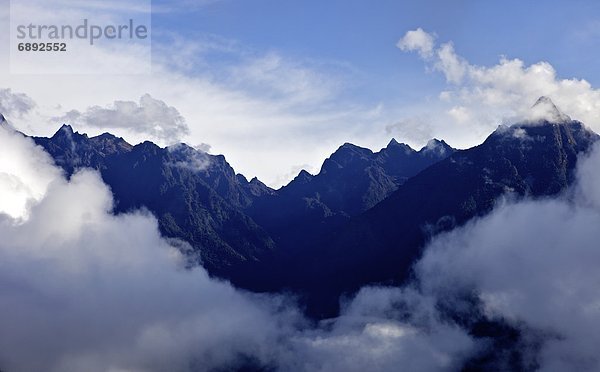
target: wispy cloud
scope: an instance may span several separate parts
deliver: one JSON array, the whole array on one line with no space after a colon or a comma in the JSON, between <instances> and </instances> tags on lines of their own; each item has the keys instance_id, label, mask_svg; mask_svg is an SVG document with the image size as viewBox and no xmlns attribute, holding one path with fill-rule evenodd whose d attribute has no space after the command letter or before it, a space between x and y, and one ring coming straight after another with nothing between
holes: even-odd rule
<instances>
[{"instance_id":1,"label":"wispy cloud","mask_svg":"<svg viewBox=\"0 0 600 372\"><path fill-rule=\"evenodd\" d=\"M596 130L600 130L600 90L595 88L586 80L574 78L570 79L560 78L551 64L543 61L528 65L521 60L502 57L497 64L490 66L481 66L473 64L457 53L452 42L437 43L438 36L420 29L407 32L398 43L398 47L405 52L416 51L425 63L429 71L441 73L446 79L446 88L440 92L437 101L428 106L429 123L424 123L422 129L436 136L440 136L458 144L473 145L477 143L500 123L511 123L528 118L531 107L540 96L549 96L563 112L575 119L582 121Z\"/></svg>"},{"instance_id":2,"label":"wispy cloud","mask_svg":"<svg viewBox=\"0 0 600 372\"><path fill-rule=\"evenodd\" d=\"M76 129L94 135L108 130L134 144L148 139L148 124L136 132L133 119L129 124L94 120L99 125L88 125L77 128L84 120L89 108L95 107L95 112L115 111L115 104L107 105L112 102L138 102L140 97L148 94L177 109L190 131L179 131L177 141L192 143L210 143L216 153L223 153L236 170L250 177L257 176L269 185L277 187L288 181L287 170L297 164L308 164L315 169L341 143L359 138L363 140L375 137L372 125L381 125L385 112L374 115L372 105L359 103L349 97L356 84L355 71L346 64L287 55L279 50L264 50L216 35L204 34L188 34L184 37L155 27L153 31L152 74L138 76L126 74L93 76L64 74L60 76L46 75L41 79L26 75L2 75L3 85L28 94L38 105L35 111L11 122L19 129L32 135L50 135L61 125L55 119L68 120L67 113L76 114ZM135 69L139 55L100 47L92 53L77 55L73 62L80 66L98 66L101 70L116 63ZM44 20L44 13L41 6L30 10L33 18ZM56 14L58 18L78 19L79 11L69 15ZM169 145L168 136L155 140L161 145ZM0 34L0 41L7 42L6 34ZM127 11L115 11L115 19ZM102 129L98 123L111 124Z\"/></svg>"},{"instance_id":3,"label":"wispy cloud","mask_svg":"<svg viewBox=\"0 0 600 372\"><path fill-rule=\"evenodd\" d=\"M7 118L16 117L21 117L26 114L30 113L36 106L36 103L27 94L14 92L9 88L0 89L0 113Z\"/></svg>"},{"instance_id":4,"label":"wispy cloud","mask_svg":"<svg viewBox=\"0 0 600 372\"><path fill-rule=\"evenodd\" d=\"M154 0L152 5L153 5L152 11L155 13L169 13L186 12L202 10L205 8L226 0L182 0L175 2L171 1L159 0Z\"/></svg>"},{"instance_id":5,"label":"wispy cloud","mask_svg":"<svg viewBox=\"0 0 600 372\"><path fill-rule=\"evenodd\" d=\"M139 102L127 101L115 101L112 105L105 107L93 106L82 112L73 109L60 117L54 118L55 121L74 124L83 128L87 127L111 130L112 129L123 129L141 134L151 139L157 139L170 144L178 142L189 133L189 128L185 120L176 108L169 106L164 102L145 94L140 98Z\"/></svg>"}]
</instances>

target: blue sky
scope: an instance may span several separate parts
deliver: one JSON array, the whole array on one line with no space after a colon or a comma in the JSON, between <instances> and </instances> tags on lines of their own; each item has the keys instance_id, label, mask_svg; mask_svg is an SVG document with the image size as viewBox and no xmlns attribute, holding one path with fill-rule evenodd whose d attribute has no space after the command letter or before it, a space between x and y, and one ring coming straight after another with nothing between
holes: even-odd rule
<instances>
[{"instance_id":1,"label":"blue sky","mask_svg":"<svg viewBox=\"0 0 600 372\"><path fill-rule=\"evenodd\" d=\"M330 1L222 0L191 10L163 14L157 13L153 16L154 28L175 30L184 34L207 33L223 36L260 50L277 50L290 56L348 63L365 75L361 89L367 96L398 95L427 94L440 87L444 82L442 77L423 74L423 65L414 56L401 53L393 46L406 31L420 27L446 40L453 40L457 52L475 64L486 65L495 64L502 55L512 58L519 58L529 64L543 60L551 63L562 77L583 77L595 85L600 81L600 73L597 68L600 36L600 2L594 1L498 1L392 1L336 0Z\"/></svg>"},{"instance_id":2,"label":"blue sky","mask_svg":"<svg viewBox=\"0 0 600 372\"><path fill-rule=\"evenodd\" d=\"M597 68L600 36L600 1L397 1L335 0L321 1L243 0L152 1L152 73L148 75L28 75L0 74L9 102L20 101L10 94L24 94L31 99L15 109L0 101L0 108L16 127L30 134L51 135L64 121L91 135L109 131L134 143L149 139L163 146L183 142L225 155L234 168L250 178L256 176L275 188L286 183L303 169L317 174L324 159L346 141L378 151L393 137L418 149L432 138L442 139L460 149L481 143L500 123L509 124L523 118L539 96L548 95L566 113L600 132L600 74ZM49 15L74 21L79 15L69 11L75 3L82 14L102 12L107 19L128 19L142 0L105 0L100 3L74 0L26 0L35 4L29 12L42 20ZM135 61L138 57L99 46L87 55L77 55L80 64L106 64L118 61ZM2 18L7 23L6 6ZM5 40L10 29L0 35ZM6 51L0 55L6 64ZM53 13L46 11L52 3Z\"/></svg>"}]
</instances>

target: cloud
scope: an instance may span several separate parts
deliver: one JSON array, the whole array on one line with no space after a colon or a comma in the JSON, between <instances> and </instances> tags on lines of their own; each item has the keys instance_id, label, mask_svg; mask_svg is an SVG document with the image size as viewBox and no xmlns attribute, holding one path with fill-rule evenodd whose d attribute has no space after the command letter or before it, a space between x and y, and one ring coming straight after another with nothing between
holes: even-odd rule
<instances>
[{"instance_id":1,"label":"cloud","mask_svg":"<svg viewBox=\"0 0 600 372\"><path fill-rule=\"evenodd\" d=\"M176 108L169 106L163 101L154 98L148 94L143 94L138 103L131 101L116 101L110 106L106 107L94 106L90 107L84 112L72 110L56 120L85 127L115 129L124 129L142 134L157 139L172 143L177 141L189 133L189 128L185 120Z\"/></svg>"},{"instance_id":2,"label":"cloud","mask_svg":"<svg viewBox=\"0 0 600 372\"><path fill-rule=\"evenodd\" d=\"M44 75L44 80L31 75L1 75L5 85L28 93L38 104L36 115L10 121L16 128L31 135L49 136L61 125L54 120L70 121L68 111L82 124L91 108L99 107L102 113L109 114L115 110L115 102L133 102L139 106L139 98L146 94L175 108L185 119L189 131L177 130L175 140L148 127L134 131L141 126L101 121L94 122L110 124L107 128L89 125L82 127L90 136L109 131L133 144L150 139L163 146L179 142L212 144L214 153L225 154L234 168L250 178L257 176L266 183L277 188L293 179L284 171L297 164L309 163L313 168L318 168L323 160L343 142L374 137L373 126L383 123L383 114L372 115L377 103L359 103L351 98L360 84L360 77L352 67L340 62L288 56L283 51L258 49L235 40L205 34L171 35L154 24L152 46L152 75L109 74L99 75ZM113 65L115 61L135 68L139 56L106 49L99 45L93 54L78 54L77 66ZM28 9L32 16L43 21L46 5L41 4L39 8ZM4 61L8 72L8 55L0 53L0 62ZM8 13L0 8L0 17L9 23ZM154 132L164 138L148 137ZM0 35L8 44L7 33ZM386 143L385 138L373 144Z\"/></svg>"},{"instance_id":3,"label":"cloud","mask_svg":"<svg viewBox=\"0 0 600 372\"><path fill-rule=\"evenodd\" d=\"M152 24L152 71L146 70L147 55L141 51L107 48L100 44L88 53L76 53L70 62L86 69L114 72L117 65L119 74L78 74L69 66L63 66L46 55L44 60L49 70L66 72L60 75L44 74L42 80L38 76L9 74L9 52L0 53L0 61L6 73L0 75L3 85L30 95L38 104L35 114L19 120L9 118L16 128L31 135L51 136L60 125L52 120L63 117L72 109L83 115L91 107L112 108L114 101L137 102L142 95L148 94L175 107L186 120L190 132L175 140L149 138L145 132L137 132L124 127L84 127L90 137L108 131L134 144L150 139L164 147L175 142L210 143L215 154L225 154L229 163L239 172L250 178L256 176L270 186L279 187L295 177L286 171L297 164L307 163L317 170L325 158L344 142L359 142L364 146L376 147L387 143L389 139L382 129L388 122L387 109L377 110L381 103L379 97L365 93L367 76L348 62L308 56L279 49L248 44L239 40L187 28L184 36L166 25L179 20L177 12L187 12L221 7L218 2L190 0L184 3L154 1L152 11L160 13L160 19ZM26 6L25 13L30 20L41 24L79 22L90 8L103 8L93 18L99 22L118 23L127 22L133 11L137 21L145 17L132 7L141 7L134 1L105 3L96 0L88 7L79 1L75 7L63 7L66 11L47 12L47 1L30 0L35 6ZM0 0L0 17L6 26L6 32L0 34L0 42L9 43L10 8L7 0Z\"/></svg>"},{"instance_id":4,"label":"cloud","mask_svg":"<svg viewBox=\"0 0 600 372\"><path fill-rule=\"evenodd\" d=\"M152 7L152 13L187 12L201 10L213 4L221 2L223 0L182 0L175 3L167 1L158 1L154 0Z\"/></svg>"},{"instance_id":5,"label":"cloud","mask_svg":"<svg viewBox=\"0 0 600 372\"><path fill-rule=\"evenodd\" d=\"M463 331L438 319L430 301L414 296L412 290L366 288L354 299L348 302L341 316L315 325L303 318L291 299L278 295L259 295L237 290L227 283L210 278L202 267L191 268L179 249L186 244L164 239L160 236L155 218L145 211L114 215L112 195L97 173L90 170L82 170L66 180L42 149L20 134L2 126L0 135L0 189L4 191L0 200L0 211L10 211L12 197L17 196L26 212L16 216L4 214L0 220L0 308L0 369L11 371L100 371L115 370L160 371L233 370L245 366L291 371L360 371L370 367L383 371L395 371L398 365L409 366L412 370L453 371L471 351L472 342ZM26 188L20 189L11 187L15 180Z\"/></svg>"},{"instance_id":6,"label":"cloud","mask_svg":"<svg viewBox=\"0 0 600 372\"><path fill-rule=\"evenodd\" d=\"M335 97L339 89L340 81L336 80L332 74L321 73L316 69L284 58L278 53L271 52L264 55L250 58L243 64L233 67L231 74L234 83L244 90L250 90L262 95L268 94L293 106L327 101Z\"/></svg>"},{"instance_id":7,"label":"cloud","mask_svg":"<svg viewBox=\"0 0 600 372\"><path fill-rule=\"evenodd\" d=\"M467 62L455 53L454 46L450 43L444 44L436 51L437 59L435 66L436 68L444 73L448 82L457 84L461 83L469 68L469 66Z\"/></svg>"},{"instance_id":8,"label":"cloud","mask_svg":"<svg viewBox=\"0 0 600 372\"><path fill-rule=\"evenodd\" d=\"M62 173L56 168L52 167L53 161L49 155L42 151L33 147L21 134L9 130L4 126L0 126L0 141L2 145L0 160L0 214L4 213L13 218L18 219L27 218L28 208L31 203L41 199L44 195L49 184Z\"/></svg>"},{"instance_id":9,"label":"cloud","mask_svg":"<svg viewBox=\"0 0 600 372\"><path fill-rule=\"evenodd\" d=\"M299 173L303 170L307 171L308 173L313 175L318 173L318 169L315 169L308 164L298 164L300 165L295 165L290 168L287 173L282 175L277 181L277 183L281 183L285 184L286 180L292 179L299 175Z\"/></svg>"},{"instance_id":10,"label":"cloud","mask_svg":"<svg viewBox=\"0 0 600 372\"><path fill-rule=\"evenodd\" d=\"M527 116L524 117L525 121L534 124L541 123L545 121L554 122L564 122L572 120L569 116L561 112L552 101L549 97L541 96L532 107Z\"/></svg>"},{"instance_id":11,"label":"cloud","mask_svg":"<svg viewBox=\"0 0 600 372\"><path fill-rule=\"evenodd\" d=\"M167 165L179 168L184 168L196 172L207 169L211 163L210 156L206 153L210 149L210 145L202 144L194 148L181 143L167 147L167 149L172 156L177 159Z\"/></svg>"},{"instance_id":12,"label":"cloud","mask_svg":"<svg viewBox=\"0 0 600 372\"><path fill-rule=\"evenodd\" d=\"M234 368L246 355L257 359L259 363L268 363L271 359L269 345L275 345L278 332L284 332L286 324L293 324L293 315L276 314L279 304L276 296L267 299L237 291L226 283L210 279L203 269L186 270L183 256L159 235L156 219L144 212L112 216L112 194L96 172L81 171L67 181L48 162L47 156L28 139L0 127L0 146L2 173L28 186L29 198L27 218L18 220L6 217L0 220L0 232L3 238L0 244L0 305L3 310L0 322L0 367L4 370L35 371L177 370L208 369L216 366ZM7 199L0 200L3 212L10 197L23 193L9 188ZM0 177L0 184L6 192L7 177ZM272 322L286 320L283 325ZM18 167L9 166L18 161Z\"/></svg>"},{"instance_id":13,"label":"cloud","mask_svg":"<svg viewBox=\"0 0 600 372\"><path fill-rule=\"evenodd\" d=\"M386 125L385 129L386 135L420 143L427 143L432 138L435 131L435 125L432 117L428 115L427 116L419 115L417 116L407 117L391 124Z\"/></svg>"},{"instance_id":14,"label":"cloud","mask_svg":"<svg viewBox=\"0 0 600 372\"><path fill-rule=\"evenodd\" d=\"M463 106L456 106L451 108L448 112L449 115L458 123L468 123L471 119L471 115L468 108L467 108Z\"/></svg>"},{"instance_id":15,"label":"cloud","mask_svg":"<svg viewBox=\"0 0 600 372\"><path fill-rule=\"evenodd\" d=\"M438 237L430 244L416 269L424 293L441 299L460 298L461 292L476 293L488 318L506 320L527 335L545 335L538 358L542 371L572 370L591 371L600 369L600 359L597 354L596 346L600 340L600 275L597 268L600 263L600 252L598 248L600 217L600 177L597 171L600 165L600 146L596 146L591 155L581 160L578 169L578 181L571 192L555 200L524 201L517 203L504 203L487 216L472 222L464 227Z\"/></svg>"},{"instance_id":16,"label":"cloud","mask_svg":"<svg viewBox=\"0 0 600 372\"><path fill-rule=\"evenodd\" d=\"M448 148L446 147L440 142L434 139L433 139L429 141L428 142L425 147L424 147L419 151L422 151L426 153L432 153L440 157L443 156L447 156Z\"/></svg>"},{"instance_id":17,"label":"cloud","mask_svg":"<svg viewBox=\"0 0 600 372\"><path fill-rule=\"evenodd\" d=\"M542 61L527 66L521 59L502 57L497 64L490 66L482 66L473 64L457 53L452 42L437 44L434 35L419 29L407 32L397 45L403 51L417 51L430 70L443 74L447 83L444 91L440 92L438 103L428 105L426 109L433 122L431 131L433 135L442 137L454 143L462 143L466 146L471 146L477 143L500 123L526 120L531 117L531 107L540 96L547 96L563 111L574 119L582 121L597 131L600 131L600 90L594 88L587 80L574 78L568 79L558 77L556 71L550 63Z\"/></svg>"},{"instance_id":18,"label":"cloud","mask_svg":"<svg viewBox=\"0 0 600 372\"><path fill-rule=\"evenodd\" d=\"M23 93L15 93L9 88L0 89L0 114L8 118L16 117L20 117L28 113L34 109L36 105L34 101L30 97Z\"/></svg>"},{"instance_id":19,"label":"cloud","mask_svg":"<svg viewBox=\"0 0 600 372\"><path fill-rule=\"evenodd\" d=\"M301 368L285 368L282 370L322 371L398 371L398 366L411 371L449 371L458 370L465 359L472 354L474 345L468 334L456 326L443 321L439 318L433 301L410 288L390 288L368 287L362 289L352 301L348 304L340 317L328 322L324 322L319 330L307 333L295 340L296 363L302 362Z\"/></svg>"},{"instance_id":20,"label":"cloud","mask_svg":"<svg viewBox=\"0 0 600 372\"><path fill-rule=\"evenodd\" d=\"M428 58L432 56L435 44L435 36L426 32L422 28L418 28L415 30L409 31L397 42L397 47L404 51L416 51L424 58Z\"/></svg>"},{"instance_id":21,"label":"cloud","mask_svg":"<svg viewBox=\"0 0 600 372\"><path fill-rule=\"evenodd\" d=\"M475 294L488 318L504 320L532 338L545 335L537 358L543 370L596 370L600 365L595 349L600 333L600 276L597 272L600 213L600 178L596 172L600 163L600 148L579 162L577 182L571 191L557 200L543 200L501 204L491 214L433 240L415 269L417 281L403 288L364 288L345 304L339 317L314 324L303 318L291 299L278 295L257 295L238 290L227 283L211 279L202 268L185 269L189 264L179 250L186 244L161 238L154 217L143 211L113 216L111 192L96 173L83 170L67 181L44 152L20 134L0 127L0 211L6 214L0 219L0 307L0 369L32 371L179 370L233 369L248 364L278 370L307 371L394 371L399 364L411 370L448 371L460 369L464 362L486 348L486 340L476 339L440 311L440 302L458 307L464 291Z\"/></svg>"}]
</instances>

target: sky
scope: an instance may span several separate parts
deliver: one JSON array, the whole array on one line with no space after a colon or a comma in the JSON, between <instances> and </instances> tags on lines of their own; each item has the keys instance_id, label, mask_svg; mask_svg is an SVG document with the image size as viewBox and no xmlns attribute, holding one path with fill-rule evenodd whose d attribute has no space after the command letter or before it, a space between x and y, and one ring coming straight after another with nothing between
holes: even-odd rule
<instances>
[{"instance_id":1,"label":"sky","mask_svg":"<svg viewBox=\"0 0 600 372\"><path fill-rule=\"evenodd\" d=\"M27 134L50 135L65 121L79 131L95 135L109 130L135 144L148 139L165 146L182 141L224 155L235 169L249 178L256 176L274 188L285 184L302 169L317 174L324 159L346 141L378 151L393 137L418 149L434 136L462 149L478 144L500 124L514 121L542 95L549 95L565 113L600 130L600 107L596 105L600 78L595 64L600 30L600 4L594 1L500 2L462 1L337 1L211 0L162 1L152 1L152 72L88 74L12 74L8 67L8 47L2 53L0 109L13 125ZM102 2L101 14L94 7L99 3L70 0L29 0L28 14L43 20L51 3L55 5L54 19L77 20L78 14L64 9L92 10L110 20L142 16L133 10L148 1ZM135 68L140 55L99 47L89 53L76 56L78 66L108 66L117 62ZM2 0L4 32L0 41L8 45L9 24L8 1ZM431 51L425 51L411 39L418 35L432 41Z\"/></svg>"}]
</instances>

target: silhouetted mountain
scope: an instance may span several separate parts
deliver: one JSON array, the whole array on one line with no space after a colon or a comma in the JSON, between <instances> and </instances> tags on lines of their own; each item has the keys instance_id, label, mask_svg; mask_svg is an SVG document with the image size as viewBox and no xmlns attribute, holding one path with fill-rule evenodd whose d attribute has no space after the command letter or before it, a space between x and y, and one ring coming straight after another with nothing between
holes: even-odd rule
<instances>
[{"instance_id":1,"label":"silhouetted mountain","mask_svg":"<svg viewBox=\"0 0 600 372\"><path fill-rule=\"evenodd\" d=\"M190 256L199 256L210 273L232 280L235 285L248 289L278 291L286 288L306 296L309 312L316 316L336 315L339 294L353 291L368 283L397 283L404 280L428 239L434 235L463 224L470 219L488 213L501 195L542 197L559 194L572 182L578 154L587 151L599 136L559 111L549 99L539 99L534 108L533 119L519 125L501 126L480 145L471 149L456 151L442 141L433 140L418 152L394 140L378 152L345 143L325 161L317 176L302 170L295 179L279 190L273 190L255 178L249 181L242 175L236 174L222 155L211 155L183 144L161 148L150 142L132 146L123 140L107 133L90 138L65 125L52 138L34 138L69 175L80 167L97 168L115 195L117 213L145 207L157 217L161 231L167 237L181 239L191 245Z\"/></svg>"},{"instance_id":2,"label":"silhouetted mountain","mask_svg":"<svg viewBox=\"0 0 600 372\"><path fill-rule=\"evenodd\" d=\"M427 167L451 155L455 150L442 141L434 140L430 141L428 145L419 151L415 151L407 145L399 143L393 138L387 147L376 153L370 150L347 143L343 145L324 162L320 171L316 176L310 177L305 171L285 187L280 190L279 195L320 201L332 211L345 213L352 216L365 211L384 199L408 179Z\"/></svg>"},{"instance_id":3,"label":"silhouetted mountain","mask_svg":"<svg viewBox=\"0 0 600 372\"><path fill-rule=\"evenodd\" d=\"M101 135L96 137L90 138L85 134L81 134L73 131L72 127L68 125L63 125L51 138L35 137L33 138L35 142L43 147L54 159L56 163L66 171L68 176L72 175L75 170L81 168L90 167L96 169L105 169L105 159L110 156L128 153L133 147L124 140L107 133Z\"/></svg>"},{"instance_id":4,"label":"silhouetted mountain","mask_svg":"<svg viewBox=\"0 0 600 372\"><path fill-rule=\"evenodd\" d=\"M193 259L199 258L209 273L231 280L237 286L256 291L289 291L298 294L309 315L318 319L338 315L340 295L349 294L368 284L402 284L411 276L411 268L429 239L441 232L450 230L491 211L499 198L550 197L564 192L574 179L578 156L589 151L600 136L565 115L547 97L541 97L532 108L531 117L519 124L499 127L480 145L466 150L454 150L443 141L433 140L418 152L393 140L379 153L346 143L325 160L319 173L314 176L303 170L285 187L275 191L255 178L250 180L234 171L222 155L215 156L183 144L162 148L148 141L135 146L108 133L90 138L65 125L51 138L32 138L48 151L69 177L78 169L86 167L97 168L114 194L117 213L146 208L156 216L161 232ZM462 370L527 370L537 368L536 361L525 358L524 348L538 347L540 340L524 339L521 331L509 322L489 318L476 297L466 293L465 307L445 308L444 300L438 303L440 314L469 332L472 338L485 339L489 347L471 356ZM0 124L6 123L0 114Z\"/></svg>"},{"instance_id":5,"label":"silhouetted mountain","mask_svg":"<svg viewBox=\"0 0 600 372\"><path fill-rule=\"evenodd\" d=\"M442 141L432 140L421 150L417 151L392 139L387 147L375 153L368 149L346 143L325 160L319 173L314 176L303 170L290 183L273 194L260 198L248 209L248 213L284 248L282 253L291 261L306 245L315 245L315 240L323 234L347 222L350 217L360 214L386 198L404 182L422 170L452 154L455 150Z\"/></svg>"},{"instance_id":6,"label":"silhouetted mountain","mask_svg":"<svg viewBox=\"0 0 600 372\"><path fill-rule=\"evenodd\" d=\"M45 148L69 177L78 169L88 167L97 169L114 194L117 213L145 207L157 217L161 231L166 237L182 239L191 245L191 256L198 256L210 273L233 280L239 286L255 289L277 289L286 284L277 282L264 283L281 276L275 273L298 254L302 254L300 247L314 242L325 233L346 223L350 216L358 214L386 197L408 178L429 165L455 152L442 141L432 141L419 152L392 140L388 146L377 153L349 144L344 145L324 162L321 172L315 177L303 171L287 186L276 192L255 178L249 181L241 174L236 174L222 155L211 155L183 144L162 148L148 141L134 146L108 132L92 138L76 132L68 125L64 125L50 138L33 138L37 143Z\"/></svg>"},{"instance_id":7,"label":"silhouetted mountain","mask_svg":"<svg viewBox=\"0 0 600 372\"><path fill-rule=\"evenodd\" d=\"M540 197L555 195L563 191L573 180L578 154L587 152L600 137L578 121L560 122L541 121L511 126L501 126L479 146L466 150L458 151L408 180L385 200L332 233L318 248L318 252L307 253L302 272L294 275L295 285L313 295L318 294L314 300L315 310L329 314L336 313L338 294L347 291L352 291L368 283L399 283L409 275L412 263L418 258L425 243L431 236L463 224L471 218L489 213L500 196L508 194L518 198L523 196ZM329 306L323 306L329 299Z\"/></svg>"},{"instance_id":8,"label":"silhouetted mountain","mask_svg":"<svg viewBox=\"0 0 600 372\"><path fill-rule=\"evenodd\" d=\"M161 232L168 237L181 239L190 244L210 273L226 277L235 265L245 262L258 260L265 255L269 255L274 248L273 240L241 209L251 204L254 197L274 192L256 179L249 182L242 176L236 174L222 155L213 156L182 144L163 149L148 141L133 147L122 139L106 133L93 138L75 131L68 125L63 125L52 138L34 138L35 142L44 147L69 176L79 168L89 167L99 170L105 182L110 186L115 198L117 213L146 207L157 217Z\"/></svg>"}]
</instances>

